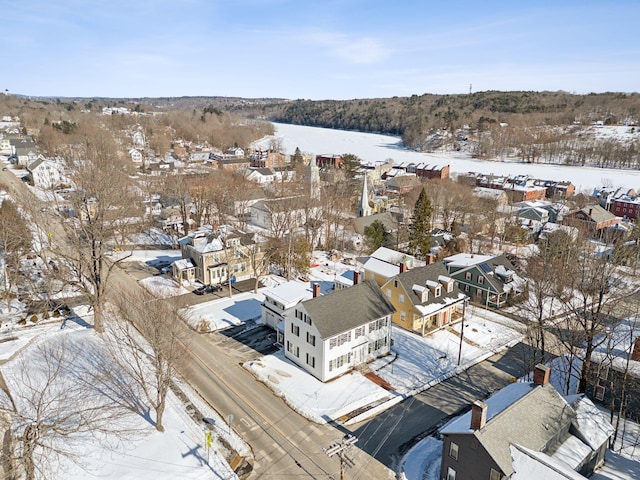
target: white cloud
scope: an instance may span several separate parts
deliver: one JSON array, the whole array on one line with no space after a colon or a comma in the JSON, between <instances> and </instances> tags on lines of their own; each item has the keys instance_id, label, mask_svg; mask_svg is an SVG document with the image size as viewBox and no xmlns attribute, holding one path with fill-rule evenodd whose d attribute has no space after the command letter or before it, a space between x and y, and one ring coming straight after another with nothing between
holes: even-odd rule
<instances>
[{"instance_id":1,"label":"white cloud","mask_svg":"<svg viewBox=\"0 0 640 480\"><path fill-rule=\"evenodd\" d=\"M317 32L305 37L311 42L325 48L330 55L339 58L348 63L356 65L368 65L381 63L391 55L392 50L382 44L380 40L370 37L357 37L349 35L330 32Z\"/></svg>"}]
</instances>

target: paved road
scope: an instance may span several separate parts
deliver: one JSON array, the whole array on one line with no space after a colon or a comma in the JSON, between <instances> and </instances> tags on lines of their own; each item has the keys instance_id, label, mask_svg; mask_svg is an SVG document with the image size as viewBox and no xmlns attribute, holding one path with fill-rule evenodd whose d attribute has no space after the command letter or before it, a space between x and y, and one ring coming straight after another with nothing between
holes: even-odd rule
<instances>
[{"instance_id":1,"label":"paved road","mask_svg":"<svg viewBox=\"0 0 640 480\"><path fill-rule=\"evenodd\" d=\"M339 463L337 459L327 457L322 449L342 437L346 432L329 425L316 425L293 411L279 398L240 365L247 358L242 344L235 338L218 333L210 335L199 334L191 330L180 319L175 319L182 327L190 358L181 368L181 373L194 389L225 419L231 413L234 418L232 427L252 448L255 459L254 472L250 478L271 479L296 478L339 479ZM348 479L385 479L394 478L393 473L382 464L364 452L353 448L353 458L357 466L348 473ZM136 280L120 269L116 269L112 278L119 288L130 289L139 287Z\"/></svg>"},{"instance_id":2,"label":"paved road","mask_svg":"<svg viewBox=\"0 0 640 480\"><path fill-rule=\"evenodd\" d=\"M369 421L354 426L349 430L361 440L359 447L389 467L395 469L400 458L419 439L430 434L450 417L459 412L468 409L474 400L485 398L491 393L509 384L512 378L522 376L526 373L523 360L530 350L528 345L520 343L510 349L493 356L462 373L404 401Z\"/></svg>"}]
</instances>

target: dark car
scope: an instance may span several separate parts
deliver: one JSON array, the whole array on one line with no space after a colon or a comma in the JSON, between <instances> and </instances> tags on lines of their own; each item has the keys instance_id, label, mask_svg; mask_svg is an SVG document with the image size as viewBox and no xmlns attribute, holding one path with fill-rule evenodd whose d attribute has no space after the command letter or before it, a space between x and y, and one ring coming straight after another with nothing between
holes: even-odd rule
<instances>
[{"instance_id":1,"label":"dark car","mask_svg":"<svg viewBox=\"0 0 640 480\"><path fill-rule=\"evenodd\" d=\"M197 295L203 295L205 293L206 287L202 286L204 287L200 287L194 290L193 293Z\"/></svg>"}]
</instances>

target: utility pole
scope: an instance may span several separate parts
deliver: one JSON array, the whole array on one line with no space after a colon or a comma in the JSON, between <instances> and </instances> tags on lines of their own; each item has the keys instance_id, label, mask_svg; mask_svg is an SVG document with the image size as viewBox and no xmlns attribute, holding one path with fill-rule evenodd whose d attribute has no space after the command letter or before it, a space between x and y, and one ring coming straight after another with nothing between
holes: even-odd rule
<instances>
[{"instance_id":1,"label":"utility pole","mask_svg":"<svg viewBox=\"0 0 640 480\"><path fill-rule=\"evenodd\" d=\"M323 449L324 453L331 457L336 454L338 454L340 461L340 480L344 480L345 467L352 468L355 464L353 460L346 455L351 446L356 443L358 439L353 435L347 434L340 440Z\"/></svg>"}]
</instances>

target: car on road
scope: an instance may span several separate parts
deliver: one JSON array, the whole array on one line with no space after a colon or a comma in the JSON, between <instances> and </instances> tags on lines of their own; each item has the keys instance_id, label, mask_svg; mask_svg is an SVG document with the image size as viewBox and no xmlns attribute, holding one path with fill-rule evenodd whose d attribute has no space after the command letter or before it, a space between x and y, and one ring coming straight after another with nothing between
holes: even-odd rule
<instances>
[{"instance_id":1,"label":"car on road","mask_svg":"<svg viewBox=\"0 0 640 480\"><path fill-rule=\"evenodd\" d=\"M201 286L192 291L197 295L202 295L206 293L209 294L220 291L222 290L222 286L218 284L214 285Z\"/></svg>"}]
</instances>

